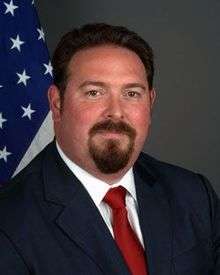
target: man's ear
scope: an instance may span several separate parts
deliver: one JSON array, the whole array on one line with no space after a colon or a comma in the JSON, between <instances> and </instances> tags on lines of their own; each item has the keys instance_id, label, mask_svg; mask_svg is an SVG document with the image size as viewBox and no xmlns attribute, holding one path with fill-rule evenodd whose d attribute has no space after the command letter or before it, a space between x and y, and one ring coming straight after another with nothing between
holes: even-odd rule
<instances>
[{"instance_id":1,"label":"man's ear","mask_svg":"<svg viewBox=\"0 0 220 275\"><path fill-rule=\"evenodd\" d=\"M150 91L150 102L151 110L152 110L156 97L156 92L154 88L153 87Z\"/></svg>"},{"instance_id":2,"label":"man's ear","mask_svg":"<svg viewBox=\"0 0 220 275\"><path fill-rule=\"evenodd\" d=\"M56 85L53 85L53 84L49 87L48 92L48 99L50 107L50 109L52 113L52 117L54 121L58 121L60 120L61 108L61 103L60 92Z\"/></svg>"}]
</instances>

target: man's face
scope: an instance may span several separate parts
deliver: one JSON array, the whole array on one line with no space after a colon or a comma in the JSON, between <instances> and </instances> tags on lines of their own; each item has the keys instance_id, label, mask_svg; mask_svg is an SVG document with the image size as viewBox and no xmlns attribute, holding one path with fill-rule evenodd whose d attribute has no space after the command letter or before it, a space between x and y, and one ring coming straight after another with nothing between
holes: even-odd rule
<instances>
[{"instance_id":1,"label":"man's face","mask_svg":"<svg viewBox=\"0 0 220 275\"><path fill-rule=\"evenodd\" d=\"M112 174L129 169L137 158L143 146L148 133L149 126L151 121L151 109L155 95L154 90L149 90L145 68L139 57L133 52L127 49L120 47L106 45L81 50L74 55L70 62L68 69L69 74L63 102L62 103L62 109L58 89L53 85L49 91L49 99L54 121L56 137L59 144L68 157L83 168L92 173L96 174Z\"/></svg>"}]
</instances>

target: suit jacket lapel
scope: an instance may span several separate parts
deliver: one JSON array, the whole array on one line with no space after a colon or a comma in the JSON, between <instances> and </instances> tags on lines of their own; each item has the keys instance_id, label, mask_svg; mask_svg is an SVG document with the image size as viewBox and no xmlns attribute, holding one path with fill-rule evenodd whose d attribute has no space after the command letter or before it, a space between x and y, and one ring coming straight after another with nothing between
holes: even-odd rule
<instances>
[{"instance_id":1,"label":"suit jacket lapel","mask_svg":"<svg viewBox=\"0 0 220 275\"><path fill-rule=\"evenodd\" d=\"M94 261L105 274L129 274L128 270L109 231L98 210L87 192L82 185L72 173L62 160L58 154L54 144L51 144L44 162L44 172L45 192L47 201L62 205L63 210L56 219L56 223L70 238L74 242Z\"/></svg>"},{"instance_id":2,"label":"suit jacket lapel","mask_svg":"<svg viewBox=\"0 0 220 275\"><path fill-rule=\"evenodd\" d=\"M170 207L168 197L163 189L163 185L159 178L146 162L140 157L135 166L134 173L138 203L140 224L144 240L148 264L149 273L155 275L166 275L171 274L172 240L171 215Z\"/></svg>"}]
</instances>

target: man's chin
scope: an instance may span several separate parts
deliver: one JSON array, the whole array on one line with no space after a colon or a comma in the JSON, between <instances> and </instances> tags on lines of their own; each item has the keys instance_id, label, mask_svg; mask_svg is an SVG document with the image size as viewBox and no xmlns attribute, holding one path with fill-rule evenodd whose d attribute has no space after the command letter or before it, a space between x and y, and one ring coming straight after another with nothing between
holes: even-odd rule
<instances>
[{"instance_id":1,"label":"man's chin","mask_svg":"<svg viewBox=\"0 0 220 275\"><path fill-rule=\"evenodd\" d=\"M125 145L119 141L114 139L111 139L104 143L106 144L103 146L92 144L90 144L89 148L90 154L96 166L100 172L107 174L111 174L116 173L125 168L129 162L130 159L132 154L133 148L134 147L130 144Z\"/></svg>"},{"instance_id":2,"label":"man's chin","mask_svg":"<svg viewBox=\"0 0 220 275\"><path fill-rule=\"evenodd\" d=\"M110 158L105 158L93 159L97 168L101 173L106 174L115 174L119 172L124 169L127 165L129 161L124 159L119 160L114 159L113 160L111 156Z\"/></svg>"}]
</instances>

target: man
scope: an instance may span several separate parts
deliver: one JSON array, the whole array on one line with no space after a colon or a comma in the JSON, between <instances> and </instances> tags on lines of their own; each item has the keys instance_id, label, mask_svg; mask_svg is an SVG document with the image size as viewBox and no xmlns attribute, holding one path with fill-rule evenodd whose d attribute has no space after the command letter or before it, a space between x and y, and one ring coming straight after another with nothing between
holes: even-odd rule
<instances>
[{"instance_id":1,"label":"man","mask_svg":"<svg viewBox=\"0 0 220 275\"><path fill-rule=\"evenodd\" d=\"M47 93L53 117L56 140L48 145L29 166L16 177L1 191L0 210L0 274L9 275L32 274L36 275L103 274L197 275L220 275L220 217L219 200L206 179L202 176L175 166L158 161L141 152L151 124L151 114L155 96L153 85L154 66L152 49L141 37L125 28L103 24L90 24L74 30L64 35L57 47L52 60L55 80Z\"/></svg>"}]
</instances>

